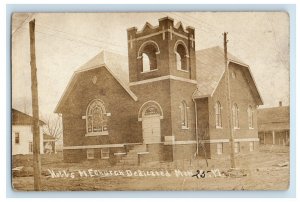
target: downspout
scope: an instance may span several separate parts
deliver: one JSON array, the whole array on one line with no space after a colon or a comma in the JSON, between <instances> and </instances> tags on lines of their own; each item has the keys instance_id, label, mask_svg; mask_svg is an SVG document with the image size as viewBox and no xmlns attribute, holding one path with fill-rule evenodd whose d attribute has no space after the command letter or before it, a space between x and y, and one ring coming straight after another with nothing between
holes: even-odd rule
<instances>
[{"instance_id":1,"label":"downspout","mask_svg":"<svg viewBox=\"0 0 300 202\"><path fill-rule=\"evenodd\" d=\"M188 43L189 41L188 46L188 57L189 71L189 79L192 79L191 64L191 46L190 48L191 44L190 46L191 42L190 37L190 32L188 35L188 40L189 38Z\"/></svg>"},{"instance_id":2,"label":"downspout","mask_svg":"<svg viewBox=\"0 0 300 202\"><path fill-rule=\"evenodd\" d=\"M194 98L192 99L194 103L195 113L195 129L196 143L196 153L198 157L199 151L199 147L198 132L198 124L197 109L197 105L195 100Z\"/></svg>"}]
</instances>

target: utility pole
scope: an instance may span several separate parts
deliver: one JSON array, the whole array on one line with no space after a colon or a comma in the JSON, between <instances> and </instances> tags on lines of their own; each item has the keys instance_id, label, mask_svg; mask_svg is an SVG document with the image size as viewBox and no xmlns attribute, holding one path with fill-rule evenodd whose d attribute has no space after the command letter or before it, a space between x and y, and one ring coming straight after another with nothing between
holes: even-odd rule
<instances>
[{"instance_id":1,"label":"utility pole","mask_svg":"<svg viewBox=\"0 0 300 202\"><path fill-rule=\"evenodd\" d=\"M30 42L30 53L31 75L31 80L32 102L32 107L33 119L32 123L33 139L33 158L34 180L34 189L35 191L39 191L41 187L41 178L40 180L41 172L41 168L40 147L40 138L39 117L38 95L37 80L37 71L36 64L35 43L35 19L33 19L33 20L29 22Z\"/></svg>"},{"instance_id":2,"label":"utility pole","mask_svg":"<svg viewBox=\"0 0 300 202\"><path fill-rule=\"evenodd\" d=\"M235 156L234 145L234 133L232 123L232 116L231 103L231 99L230 82L229 69L228 65L227 46L228 41L227 38L227 32L225 32L223 33L224 41L224 55L225 69L226 81L225 79L227 90L226 96L227 100L227 106L228 110L227 117L228 115L228 120L230 135L230 152L231 168L236 168Z\"/></svg>"}]
</instances>

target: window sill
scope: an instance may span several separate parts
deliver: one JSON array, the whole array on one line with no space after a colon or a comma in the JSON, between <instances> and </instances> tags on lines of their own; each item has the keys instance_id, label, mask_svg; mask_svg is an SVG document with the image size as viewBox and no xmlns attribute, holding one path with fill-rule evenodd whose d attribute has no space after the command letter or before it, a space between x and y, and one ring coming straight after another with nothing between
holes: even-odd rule
<instances>
[{"instance_id":1,"label":"window sill","mask_svg":"<svg viewBox=\"0 0 300 202\"><path fill-rule=\"evenodd\" d=\"M241 128L237 127L234 127L235 130L239 130Z\"/></svg>"},{"instance_id":2,"label":"window sill","mask_svg":"<svg viewBox=\"0 0 300 202\"><path fill-rule=\"evenodd\" d=\"M158 71L158 69L152 69L154 70L144 71L141 72L142 74L147 73Z\"/></svg>"},{"instance_id":3,"label":"window sill","mask_svg":"<svg viewBox=\"0 0 300 202\"><path fill-rule=\"evenodd\" d=\"M139 152L136 154L141 155L149 154L149 152Z\"/></svg>"},{"instance_id":4,"label":"window sill","mask_svg":"<svg viewBox=\"0 0 300 202\"><path fill-rule=\"evenodd\" d=\"M216 129L223 129L223 127L217 126L216 125Z\"/></svg>"},{"instance_id":5,"label":"window sill","mask_svg":"<svg viewBox=\"0 0 300 202\"><path fill-rule=\"evenodd\" d=\"M103 157L100 159L109 159L109 157Z\"/></svg>"},{"instance_id":6,"label":"window sill","mask_svg":"<svg viewBox=\"0 0 300 202\"><path fill-rule=\"evenodd\" d=\"M250 130L254 130L254 128L253 127L249 127Z\"/></svg>"},{"instance_id":7,"label":"window sill","mask_svg":"<svg viewBox=\"0 0 300 202\"><path fill-rule=\"evenodd\" d=\"M125 152L120 152L118 153L114 153L115 156L123 155L127 155L126 154Z\"/></svg>"},{"instance_id":8,"label":"window sill","mask_svg":"<svg viewBox=\"0 0 300 202\"><path fill-rule=\"evenodd\" d=\"M184 130L188 130L189 128L185 126L182 126L181 129Z\"/></svg>"},{"instance_id":9,"label":"window sill","mask_svg":"<svg viewBox=\"0 0 300 202\"><path fill-rule=\"evenodd\" d=\"M190 72L188 70L178 69L176 70L181 71L186 73Z\"/></svg>"},{"instance_id":10,"label":"window sill","mask_svg":"<svg viewBox=\"0 0 300 202\"><path fill-rule=\"evenodd\" d=\"M102 136L109 135L108 131L103 131L101 132L90 132L84 135L87 137L96 136Z\"/></svg>"}]
</instances>

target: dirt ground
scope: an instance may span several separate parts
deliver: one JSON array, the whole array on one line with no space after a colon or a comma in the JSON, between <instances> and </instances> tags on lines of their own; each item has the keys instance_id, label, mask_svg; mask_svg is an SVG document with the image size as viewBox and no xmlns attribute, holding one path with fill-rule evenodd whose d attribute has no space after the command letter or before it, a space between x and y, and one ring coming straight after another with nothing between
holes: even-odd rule
<instances>
[{"instance_id":1,"label":"dirt ground","mask_svg":"<svg viewBox=\"0 0 300 202\"><path fill-rule=\"evenodd\" d=\"M289 188L289 147L284 147L264 146L257 152L246 155L236 156L237 170L230 170L230 159L212 159L208 160L208 168L204 159L199 159L157 164L147 165L136 167L130 166L116 167L102 166L94 162L86 162L82 164L64 163L61 160L61 154L56 157L51 157L43 156L42 163L42 174L41 182L43 191L74 191L87 190L91 191L104 190L285 190ZM33 190L33 176L27 176L25 177L12 177L12 183L13 189L17 191L29 191ZM106 171L114 174L106 176L98 174L101 172ZM192 177L192 175L197 174L197 170L200 170L200 174ZM49 169L57 175L50 175ZM93 169L92 176L88 173ZM130 171L131 176L126 175ZM83 176L80 176L79 169ZM84 170L87 176L83 175ZM120 175L122 171L124 175Z\"/></svg>"}]
</instances>

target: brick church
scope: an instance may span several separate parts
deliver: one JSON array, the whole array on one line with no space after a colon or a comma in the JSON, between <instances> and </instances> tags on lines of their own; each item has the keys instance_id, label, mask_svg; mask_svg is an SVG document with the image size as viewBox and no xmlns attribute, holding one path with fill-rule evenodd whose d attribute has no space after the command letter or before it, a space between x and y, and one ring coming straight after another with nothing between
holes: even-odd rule
<instances>
[{"instance_id":1,"label":"brick church","mask_svg":"<svg viewBox=\"0 0 300 202\"><path fill-rule=\"evenodd\" d=\"M216 47L195 51L195 29L191 27L184 27L180 22L174 25L174 20L168 16L159 20L158 26L153 26L147 22L140 31L135 27L127 29L128 43L128 57L104 51L99 54L75 71L54 112L62 114L63 126L63 153L65 162L78 162L95 159L108 162L112 164L140 164L151 162L173 161L194 158L196 155L209 158L228 157L230 150L230 132L226 94L224 51L221 47ZM228 53L229 80L231 91L231 105L232 125L234 137L234 151L237 155L255 151L258 146L257 107L263 103L252 74L248 65L232 55ZM129 71L123 71L125 66Z\"/></svg>"}]
</instances>

